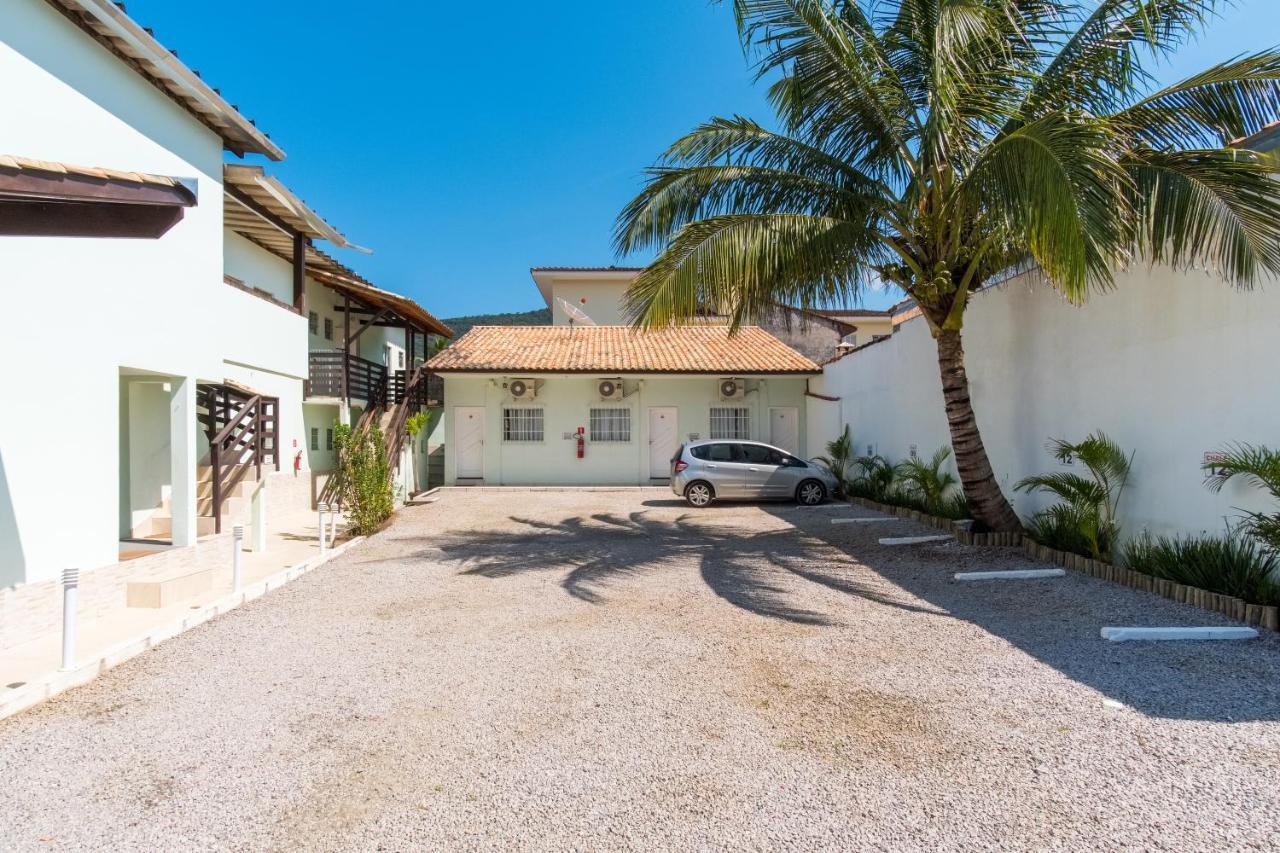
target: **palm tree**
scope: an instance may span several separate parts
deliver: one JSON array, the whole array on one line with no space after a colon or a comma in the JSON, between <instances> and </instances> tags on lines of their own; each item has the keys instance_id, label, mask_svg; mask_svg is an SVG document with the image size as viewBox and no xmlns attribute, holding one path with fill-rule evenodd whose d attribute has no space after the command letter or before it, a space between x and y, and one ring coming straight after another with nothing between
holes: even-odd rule
<instances>
[{"instance_id":1,"label":"palm tree","mask_svg":"<svg viewBox=\"0 0 1280 853\"><path fill-rule=\"evenodd\" d=\"M1227 141L1255 131L1280 113L1280 51L1270 50L1226 62L1159 89L1143 63L1164 59L1198 34L1226 2L1207 0L910 0L850 0L734 0L740 35L768 89L780 130L740 117L714 118L672 144L619 218L615 236L619 253L661 250L629 290L629 312L639 326L660 326L693 318L701 306L718 306L730 315L733 329L779 302L809 307L856 302L871 281L892 283L918 302L936 343L938 366L958 473L976 518L997 531L1021 528L992 471L970 397L961 336L969 296L998 274L1026 263L1074 302L1114 285L1116 272L1135 260L1212 269L1237 286L1250 286L1263 271L1280 271L1280 185L1270 177L1264 155L1228 148Z\"/></svg>"}]
</instances>

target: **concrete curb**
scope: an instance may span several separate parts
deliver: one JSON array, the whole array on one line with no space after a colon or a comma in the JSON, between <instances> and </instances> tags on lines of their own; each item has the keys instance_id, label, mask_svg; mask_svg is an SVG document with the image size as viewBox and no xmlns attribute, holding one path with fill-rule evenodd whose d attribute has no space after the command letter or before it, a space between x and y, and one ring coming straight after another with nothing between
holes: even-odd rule
<instances>
[{"instance_id":1,"label":"concrete curb","mask_svg":"<svg viewBox=\"0 0 1280 853\"><path fill-rule=\"evenodd\" d=\"M229 593L203 606L179 620L156 627L143 636L114 645L101 652L93 659L69 671L57 671L22 687L0 701L0 721L49 699L67 690L87 683L108 670L170 639L285 585L332 560L364 541L365 537L355 537L341 545L244 587L239 593Z\"/></svg>"}]
</instances>

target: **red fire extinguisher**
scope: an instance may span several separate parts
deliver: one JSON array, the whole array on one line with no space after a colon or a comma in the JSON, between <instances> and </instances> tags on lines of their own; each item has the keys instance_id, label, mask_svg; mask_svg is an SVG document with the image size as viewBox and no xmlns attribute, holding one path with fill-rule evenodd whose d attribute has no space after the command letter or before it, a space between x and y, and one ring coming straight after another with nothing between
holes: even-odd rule
<instances>
[{"instance_id":1,"label":"red fire extinguisher","mask_svg":"<svg viewBox=\"0 0 1280 853\"><path fill-rule=\"evenodd\" d=\"M295 477L298 475L301 469L302 456L303 454L300 449L295 456L293 463L293 468Z\"/></svg>"},{"instance_id":2,"label":"red fire extinguisher","mask_svg":"<svg viewBox=\"0 0 1280 853\"><path fill-rule=\"evenodd\" d=\"M585 455L585 428L580 426L577 430L576 436L577 458L582 459Z\"/></svg>"}]
</instances>

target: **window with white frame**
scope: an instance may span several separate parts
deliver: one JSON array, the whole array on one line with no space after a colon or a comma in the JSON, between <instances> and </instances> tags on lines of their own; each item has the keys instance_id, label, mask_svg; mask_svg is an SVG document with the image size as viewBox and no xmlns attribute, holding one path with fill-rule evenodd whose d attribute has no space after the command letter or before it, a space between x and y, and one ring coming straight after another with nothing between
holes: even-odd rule
<instances>
[{"instance_id":1,"label":"window with white frame","mask_svg":"<svg viewBox=\"0 0 1280 853\"><path fill-rule=\"evenodd\" d=\"M750 439L750 409L745 407L713 407L710 411L710 439Z\"/></svg>"},{"instance_id":2,"label":"window with white frame","mask_svg":"<svg viewBox=\"0 0 1280 853\"><path fill-rule=\"evenodd\" d=\"M319 433L319 429L313 426L310 430L310 450L315 451L319 451L319 441L318 437Z\"/></svg>"},{"instance_id":3,"label":"window with white frame","mask_svg":"<svg viewBox=\"0 0 1280 853\"><path fill-rule=\"evenodd\" d=\"M503 442L542 442L544 438L544 431L543 408L503 408Z\"/></svg>"},{"instance_id":4,"label":"window with white frame","mask_svg":"<svg viewBox=\"0 0 1280 853\"><path fill-rule=\"evenodd\" d=\"M590 431L590 441L595 442L608 442L625 443L631 441L631 412L629 408L591 408L589 413Z\"/></svg>"}]
</instances>

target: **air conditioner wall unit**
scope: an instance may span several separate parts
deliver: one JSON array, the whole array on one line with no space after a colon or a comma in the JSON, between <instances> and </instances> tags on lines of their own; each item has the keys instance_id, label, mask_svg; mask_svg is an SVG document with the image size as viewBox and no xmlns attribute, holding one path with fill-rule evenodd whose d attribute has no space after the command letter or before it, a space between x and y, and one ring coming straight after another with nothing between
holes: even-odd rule
<instances>
[{"instance_id":1,"label":"air conditioner wall unit","mask_svg":"<svg viewBox=\"0 0 1280 853\"><path fill-rule=\"evenodd\" d=\"M597 393L601 400L608 401L621 401L625 395L623 383L622 379L618 377L602 378L596 381L596 387Z\"/></svg>"},{"instance_id":2,"label":"air conditioner wall unit","mask_svg":"<svg viewBox=\"0 0 1280 853\"><path fill-rule=\"evenodd\" d=\"M720 399L724 401L742 400L745 396L746 391L745 380L738 378L723 378L718 381L718 391Z\"/></svg>"},{"instance_id":3,"label":"air conditioner wall unit","mask_svg":"<svg viewBox=\"0 0 1280 853\"><path fill-rule=\"evenodd\" d=\"M504 380L503 387L512 398L518 400L536 399L537 395L537 382L533 379L519 378Z\"/></svg>"}]
</instances>

